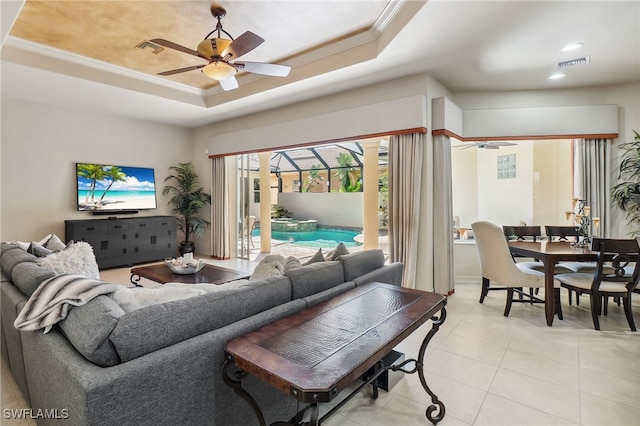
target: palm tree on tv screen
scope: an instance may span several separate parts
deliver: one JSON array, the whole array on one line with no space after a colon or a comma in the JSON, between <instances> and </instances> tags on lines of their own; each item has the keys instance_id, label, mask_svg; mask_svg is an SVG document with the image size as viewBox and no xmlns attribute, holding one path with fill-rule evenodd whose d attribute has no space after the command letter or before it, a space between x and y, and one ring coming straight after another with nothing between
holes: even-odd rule
<instances>
[{"instance_id":1,"label":"palm tree on tv screen","mask_svg":"<svg viewBox=\"0 0 640 426\"><path fill-rule=\"evenodd\" d=\"M85 201L86 204L95 204L95 190L97 182L104 179L106 175L105 167L100 165L90 164L79 164L78 169L78 176L85 178L91 181L89 189L86 194Z\"/></svg>"},{"instance_id":2,"label":"palm tree on tv screen","mask_svg":"<svg viewBox=\"0 0 640 426\"><path fill-rule=\"evenodd\" d=\"M111 179L111 181L100 198L99 203L103 203L102 202L105 196L114 183L118 181L126 181L127 177L120 167L111 166L105 171L105 175L103 179Z\"/></svg>"}]
</instances>

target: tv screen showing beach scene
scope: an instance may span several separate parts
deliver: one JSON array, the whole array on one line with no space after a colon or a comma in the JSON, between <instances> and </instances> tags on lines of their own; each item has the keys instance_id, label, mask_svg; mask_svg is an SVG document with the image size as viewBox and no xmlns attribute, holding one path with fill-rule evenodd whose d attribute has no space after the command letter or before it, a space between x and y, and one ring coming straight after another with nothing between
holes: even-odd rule
<instances>
[{"instance_id":1,"label":"tv screen showing beach scene","mask_svg":"<svg viewBox=\"0 0 640 426\"><path fill-rule=\"evenodd\" d=\"M76 163L77 189L77 207L79 211L108 211L153 209L157 208L154 168L131 167L85 163Z\"/></svg>"}]
</instances>

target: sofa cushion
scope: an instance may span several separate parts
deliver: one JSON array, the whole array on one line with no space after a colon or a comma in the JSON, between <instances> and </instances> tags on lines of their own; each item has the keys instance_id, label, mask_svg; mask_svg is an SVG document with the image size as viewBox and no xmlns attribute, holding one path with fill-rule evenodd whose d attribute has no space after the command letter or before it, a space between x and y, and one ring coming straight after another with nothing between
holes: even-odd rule
<instances>
[{"instance_id":1,"label":"sofa cushion","mask_svg":"<svg viewBox=\"0 0 640 426\"><path fill-rule=\"evenodd\" d=\"M34 262L21 262L13 268L12 279L13 284L24 294L28 297L32 295L42 282L56 275L55 273L48 269L41 266Z\"/></svg>"},{"instance_id":2,"label":"sofa cushion","mask_svg":"<svg viewBox=\"0 0 640 426\"><path fill-rule=\"evenodd\" d=\"M300 268L288 271L285 275L291 280L292 292L292 299L303 298L328 289L340 284L344 282L344 273L342 265L339 261L325 261L304 266Z\"/></svg>"},{"instance_id":3,"label":"sofa cushion","mask_svg":"<svg viewBox=\"0 0 640 426\"><path fill-rule=\"evenodd\" d=\"M227 290L213 292L191 298L150 306L127 313L120 318L110 337L123 363L157 350L222 327L289 301L291 297L291 283L286 277L270 277L259 281L252 282Z\"/></svg>"},{"instance_id":4,"label":"sofa cushion","mask_svg":"<svg viewBox=\"0 0 640 426\"><path fill-rule=\"evenodd\" d=\"M353 280L357 287L374 281L401 286L402 282L403 268L403 263L399 262L395 262L380 268L379 268L357 277Z\"/></svg>"},{"instance_id":5,"label":"sofa cushion","mask_svg":"<svg viewBox=\"0 0 640 426\"><path fill-rule=\"evenodd\" d=\"M385 262L383 251L379 249L370 249L338 257L344 268L344 281L351 281L358 277L383 266Z\"/></svg>"},{"instance_id":6,"label":"sofa cushion","mask_svg":"<svg viewBox=\"0 0 640 426\"><path fill-rule=\"evenodd\" d=\"M307 305L307 307L310 307L321 302L323 302L331 298L341 294L356 287L355 282L351 281L349 282L345 282L329 289L313 294L303 298Z\"/></svg>"},{"instance_id":7,"label":"sofa cushion","mask_svg":"<svg viewBox=\"0 0 640 426\"><path fill-rule=\"evenodd\" d=\"M34 263L37 259L37 257L27 252L16 245L4 243L2 245L2 251L0 261L0 266L4 274L12 280L12 272L14 267L20 263L27 262Z\"/></svg>"},{"instance_id":8,"label":"sofa cushion","mask_svg":"<svg viewBox=\"0 0 640 426\"><path fill-rule=\"evenodd\" d=\"M94 364L104 367L120 364L120 359L114 345L109 341L109 337L121 316L125 313L115 302L105 295L100 295L84 305L76 306L69 310L67 317L58 323L60 329L77 351Z\"/></svg>"}]
</instances>

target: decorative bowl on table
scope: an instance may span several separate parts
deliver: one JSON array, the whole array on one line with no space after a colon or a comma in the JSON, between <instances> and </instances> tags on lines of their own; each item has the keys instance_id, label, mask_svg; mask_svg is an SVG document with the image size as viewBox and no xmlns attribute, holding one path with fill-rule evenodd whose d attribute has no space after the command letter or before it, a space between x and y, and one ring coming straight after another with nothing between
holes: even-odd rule
<instances>
[{"instance_id":1,"label":"decorative bowl on table","mask_svg":"<svg viewBox=\"0 0 640 426\"><path fill-rule=\"evenodd\" d=\"M194 259L190 261L185 261L182 257L175 259L166 259L165 263L174 273L187 275L188 274L193 274L199 271L204 267L206 263L202 260L198 260Z\"/></svg>"}]
</instances>

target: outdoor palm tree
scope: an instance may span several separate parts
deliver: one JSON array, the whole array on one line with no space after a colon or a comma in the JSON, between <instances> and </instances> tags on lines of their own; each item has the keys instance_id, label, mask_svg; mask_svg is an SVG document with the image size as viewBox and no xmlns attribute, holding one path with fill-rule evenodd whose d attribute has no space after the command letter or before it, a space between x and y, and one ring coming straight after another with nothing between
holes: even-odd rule
<instances>
[{"instance_id":1,"label":"outdoor palm tree","mask_svg":"<svg viewBox=\"0 0 640 426\"><path fill-rule=\"evenodd\" d=\"M171 182L171 184L166 185L163 190L163 195L172 195L168 205L172 206L172 213L176 213L178 220L178 229L184 233L185 239L180 244L179 250L181 254L187 253L195 251L195 246L190 238L198 238L203 236L206 229L210 222L198 216L198 212L207 204L211 204L211 195L206 193L203 188L199 185L199 180L192 163L188 162L186 163L180 163L176 166L171 166L169 170L175 172L165 178L165 182Z\"/></svg>"}]
</instances>

